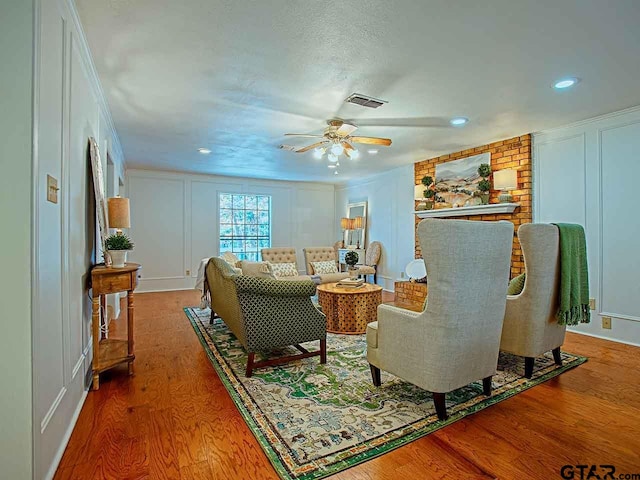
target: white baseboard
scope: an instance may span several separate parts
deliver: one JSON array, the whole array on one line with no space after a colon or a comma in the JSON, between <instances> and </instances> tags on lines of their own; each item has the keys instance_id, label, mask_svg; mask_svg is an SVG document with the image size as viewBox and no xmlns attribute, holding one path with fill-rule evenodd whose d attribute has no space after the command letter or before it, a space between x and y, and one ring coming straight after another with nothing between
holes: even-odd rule
<instances>
[{"instance_id":1,"label":"white baseboard","mask_svg":"<svg viewBox=\"0 0 640 480\"><path fill-rule=\"evenodd\" d=\"M74 412L68 427L63 437L60 445L55 455L51 465L44 478L47 480L52 480L57 470L74 428L88 394L88 390L84 390L78 404Z\"/></svg>"},{"instance_id":2,"label":"white baseboard","mask_svg":"<svg viewBox=\"0 0 640 480\"><path fill-rule=\"evenodd\" d=\"M638 347L640 347L640 344L632 342L622 340L608 337L591 333L575 330L567 330L567 332L573 333L577 334L591 337L622 344Z\"/></svg>"}]
</instances>

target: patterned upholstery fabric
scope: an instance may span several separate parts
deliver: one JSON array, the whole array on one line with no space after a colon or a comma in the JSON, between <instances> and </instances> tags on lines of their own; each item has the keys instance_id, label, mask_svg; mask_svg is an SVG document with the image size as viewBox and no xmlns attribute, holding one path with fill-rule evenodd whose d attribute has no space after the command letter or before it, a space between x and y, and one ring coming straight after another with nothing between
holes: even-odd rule
<instances>
[{"instance_id":1,"label":"patterned upholstery fabric","mask_svg":"<svg viewBox=\"0 0 640 480\"><path fill-rule=\"evenodd\" d=\"M211 297L212 310L217 313L248 352L264 351L314 340L326 340L326 318L313 304L311 298L315 294L316 286L311 280L299 281L284 281L239 275L235 273L228 263L219 258L211 258L206 268L206 284Z\"/></svg>"},{"instance_id":2,"label":"patterned upholstery fabric","mask_svg":"<svg viewBox=\"0 0 640 480\"><path fill-rule=\"evenodd\" d=\"M237 290L237 295L244 319L247 335L247 348L248 352L264 351L280 347L326 338L326 317L313 304L310 297L315 294L316 286L312 281L286 282L255 277L235 276L234 280Z\"/></svg>"},{"instance_id":3,"label":"patterned upholstery fabric","mask_svg":"<svg viewBox=\"0 0 640 480\"><path fill-rule=\"evenodd\" d=\"M270 263L271 269L276 278L298 276L298 272L295 263Z\"/></svg>"},{"instance_id":4,"label":"patterned upholstery fabric","mask_svg":"<svg viewBox=\"0 0 640 480\"><path fill-rule=\"evenodd\" d=\"M319 272L314 272L312 262L318 262L333 261L336 265L336 272L337 270L337 261L335 252L333 247L308 247L303 250L305 259L306 269L307 274L311 275L315 273L321 273Z\"/></svg>"},{"instance_id":5,"label":"patterned upholstery fabric","mask_svg":"<svg viewBox=\"0 0 640 480\"><path fill-rule=\"evenodd\" d=\"M332 260L327 261L311 262L314 274L325 274L338 273L338 268L337 270L336 262Z\"/></svg>"},{"instance_id":6,"label":"patterned upholstery fabric","mask_svg":"<svg viewBox=\"0 0 640 480\"><path fill-rule=\"evenodd\" d=\"M369 247L366 249L365 258L365 264L369 266L376 266L379 262L381 256L382 250L382 246L380 242L376 241L370 243Z\"/></svg>"},{"instance_id":7,"label":"patterned upholstery fabric","mask_svg":"<svg viewBox=\"0 0 640 480\"><path fill-rule=\"evenodd\" d=\"M519 295L524 288L526 277L526 273L522 273L522 274L517 276L510 281L508 287L507 291L507 295Z\"/></svg>"}]
</instances>

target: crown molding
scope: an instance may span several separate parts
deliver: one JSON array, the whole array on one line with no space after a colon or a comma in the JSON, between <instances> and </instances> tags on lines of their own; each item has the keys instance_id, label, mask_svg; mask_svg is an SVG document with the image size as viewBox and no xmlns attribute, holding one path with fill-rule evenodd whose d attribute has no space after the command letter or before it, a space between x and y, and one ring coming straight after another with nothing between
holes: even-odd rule
<instances>
[{"instance_id":1,"label":"crown molding","mask_svg":"<svg viewBox=\"0 0 640 480\"><path fill-rule=\"evenodd\" d=\"M103 114L103 116L112 135L112 142L111 147L120 160L123 175L126 169L126 160L124 156L118 133L113 120L111 112L100 79L98 75L88 43L87 38L78 13L74 0L64 0L70 13L73 24L78 34L77 37L78 46L82 54L87 72L90 77L90 83L98 100L99 107Z\"/></svg>"}]
</instances>

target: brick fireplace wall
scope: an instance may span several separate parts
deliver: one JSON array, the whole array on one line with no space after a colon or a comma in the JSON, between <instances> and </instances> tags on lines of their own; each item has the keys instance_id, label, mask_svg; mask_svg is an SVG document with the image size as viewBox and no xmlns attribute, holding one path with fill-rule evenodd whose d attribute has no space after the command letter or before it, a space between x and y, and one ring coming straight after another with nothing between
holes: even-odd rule
<instances>
[{"instance_id":1,"label":"brick fireplace wall","mask_svg":"<svg viewBox=\"0 0 640 480\"><path fill-rule=\"evenodd\" d=\"M493 172L503 169L516 169L518 173L518 183L519 189L511 192L514 198L514 203L519 203L520 207L510 214L499 214L453 217L459 219L487 221L508 220L514 223L516 233L519 225L532 222L532 195L531 134L513 138L418 162L414 164L415 184L419 184L423 176L429 175L435 178L435 166L438 164L488 152L491 154L491 167ZM524 261L521 248L516 236L514 236L511 267L511 277L516 276L524 272ZM415 247L415 258L421 258L421 248L416 234ZM499 191L491 190L490 195L490 203L497 203ZM416 216L416 228L421 219Z\"/></svg>"}]
</instances>

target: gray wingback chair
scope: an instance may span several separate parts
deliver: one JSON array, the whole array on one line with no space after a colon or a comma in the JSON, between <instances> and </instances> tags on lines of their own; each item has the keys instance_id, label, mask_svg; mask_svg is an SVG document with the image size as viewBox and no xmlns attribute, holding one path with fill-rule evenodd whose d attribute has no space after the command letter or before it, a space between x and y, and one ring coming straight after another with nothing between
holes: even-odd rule
<instances>
[{"instance_id":1,"label":"gray wingback chair","mask_svg":"<svg viewBox=\"0 0 640 480\"><path fill-rule=\"evenodd\" d=\"M520 294L507 296L506 308L500 350L525 357L525 377L532 378L535 358L551 350L556 364L562 365L560 347L564 343L566 326L558 324L557 319L560 262L559 257L559 232L557 226L549 224L524 224L519 227L518 236L524 256L526 276L523 290Z\"/></svg>"},{"instance_id":2,"label":"gray wingback chair","mask_svg":"<svg viewBox=\"0 0 640 480\"><path fill-rule=\"evenodd\" d=\"M326 317L313 304L311 297L316 293L316 285L312 280L292 281L281 281L264 278L239 275L223 260L215 257L210 259L206 269L206 284L211 293L211 307L230 329L248 353L246 376L250 377L254 368L281 364L294 360L319 355L321 363L326 363ZM255 362L255 352L263 352L290 345L296 346L300 354ZM309 352L298 344L320 339L320 350Z\"/></svg>"},{"instance_id":3,"label":"gray wingback chair","mask_svg":"<svg viewBox=\"0 0 640 480\"><path fill-rule=\"evenodd\" d=\"M380 370L385 370L413 384L432 392L437 414L440 419L447 419L445 394L482 378L485 395L491 395L491 378L496 371L506 300L505 289L509 276L514 224L507 222L487 222L456 220L424 219L418 226L418 235L429 277L429 294L426 309L418 313L387 305L378 306L378 321L369 324L367 330L367 358L370 363L374 386L381 385Z\"/></svg>"}]
</instances>

